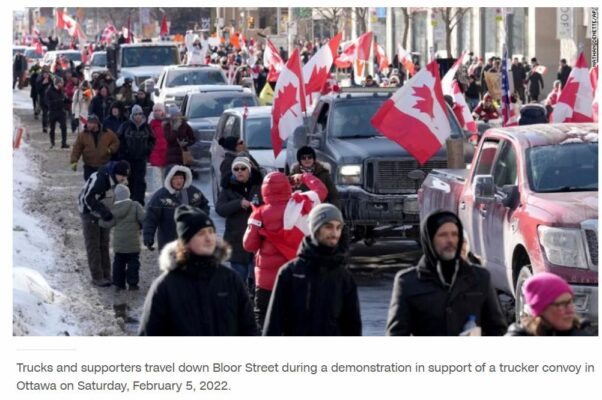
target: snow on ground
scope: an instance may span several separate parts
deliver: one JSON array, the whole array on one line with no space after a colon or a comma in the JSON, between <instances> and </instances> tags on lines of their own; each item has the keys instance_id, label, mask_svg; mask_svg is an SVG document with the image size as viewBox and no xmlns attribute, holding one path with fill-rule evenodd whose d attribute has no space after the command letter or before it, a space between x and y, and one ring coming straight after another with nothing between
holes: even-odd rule
<instances>
[{"instance_id":1,"label":"snow on ground","mask_svg":"<svg viewBox=\"0 0 602 400\"><path fill-rule=\"evenodd\" d=\"M71 334L78 334L78 329L70 319L66 310L65 297L50 286L44 273L55 264L56 256L53 250L52 241L41 224L36 218L24 211L24 202L27 190L33 190L39 182L34 176L36 169L25 155L26 143L22 142L22 148L13 152L13 335L43 335L47 336L63 334L67 332ZM19 119L14 119L15 127L19 126Z\"/></svg>"}]
</instances>

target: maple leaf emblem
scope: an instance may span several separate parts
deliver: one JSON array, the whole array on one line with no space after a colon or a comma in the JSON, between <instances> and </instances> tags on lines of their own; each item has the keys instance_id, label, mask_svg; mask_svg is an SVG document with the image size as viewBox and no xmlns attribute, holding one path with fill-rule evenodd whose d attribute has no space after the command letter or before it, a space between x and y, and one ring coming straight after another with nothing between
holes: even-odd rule
<instances>
[{"instance_id":1,"label":"maple leaf emblem","mask_svg":"<svg viewBox=\"0 0 602 400\"><path fill-rule=\"evenodd\" d=\"M286 112L294 106L297 102L297 89L294 85L289 83L289 84L285 86L278 92L277 97L273 105L272 115L274 116L274 120L276 124ZM291 110L296 117L297 115Z\"/></svg>"},{"instance_id":2,"label":"maple leaf emblem","mask_svg":"<svg viewBox=\"0 0 602 400\"><path fill-rule=\"evenodd\" d=\"M309 82L305 85L307 94L321 91L324 84L328 77L328 72L326 67L319 68L316 66L313 67Z\"/></svg>"},{"instance_id":3,"label":"maple leaf emblem","mask_svg":"<svg viewBox=\"0 0 602 400\"><path fill-rule=\"evenodd\" d=\"M570 77L562 90L561 94L558 98L562 98L562 102L567 104L572 107L575 105L576 99L580 84L572 77Z\"/></svg>"},{"instance_id":4,"label":"maple leaf emblem","mask_svg":"<svg viewBox=\"0 0 602 400\"><path fill-rule=\"evenodd\" d=\"M426 114L432 119L434 119L433 106L433 100L430 89L427 86L423 85L420 87L413 87L414 92L413 95L419 98L419 99L413 107L421 112Z\"/></svg>"}]
</instances>

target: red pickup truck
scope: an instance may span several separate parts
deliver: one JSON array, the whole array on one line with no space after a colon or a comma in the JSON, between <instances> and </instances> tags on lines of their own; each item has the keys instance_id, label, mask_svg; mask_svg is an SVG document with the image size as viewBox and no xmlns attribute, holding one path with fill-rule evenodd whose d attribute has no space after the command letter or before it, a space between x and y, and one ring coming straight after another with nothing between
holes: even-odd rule
<instances>
[{"instance_id":1,"label":"red pickup truck","mask_svg":"<svg viewBox=\"0 0 602 400\"><path fill-rule=\"evenodd\" d=\"M575 292L576 312L598 326L598 124L547 124L491 129L482 136L470 168L463 170L437 169L428 175L418 193L421 220L430 212L441 208L458 214L466 231L472 252L481 258L484 266L490 270L494 286L498 291L514 298L514 307L509 307L511 319L524 313L522 285L530 275L543 271L553 272L567 280Z\"/></svg>"}]
</instances>

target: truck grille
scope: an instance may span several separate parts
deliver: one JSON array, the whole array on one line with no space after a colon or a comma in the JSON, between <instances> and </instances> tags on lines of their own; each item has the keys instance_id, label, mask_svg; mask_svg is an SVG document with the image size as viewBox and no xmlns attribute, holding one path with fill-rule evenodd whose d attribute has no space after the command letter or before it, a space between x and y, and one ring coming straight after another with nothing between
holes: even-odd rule
<instances>
[{"instance_id":1,"label":"truck grille","mask_svg":"<svg viewBox=\"0 0 602 400\"><path fill-rule=\"evenodd\" d=\"M401 160L395 159L393 160L370 160L366 161L365 175L366 189L368 192L380 194L401 194L416 193L416 189L422 184L422 180L416 182L408 178L408 173L414 170L419 169L425 172L425 177L430 171L434 169L447 167L447 160L443 159L436 159L428 161L425 165L420 166L416 160L412 159Z\"/></svg>"},{"instance_id":2,"label":"truck grille","mask_svg":"<svg viewBox=\"0 0 602 400\"><path fill-rule=\"evenodd\" d=\"M590 258L591 263L596 266L598 265L598 247L597 232L592 230L587 230L585 231L587 242Z\"/></svg>"}]
</instances>

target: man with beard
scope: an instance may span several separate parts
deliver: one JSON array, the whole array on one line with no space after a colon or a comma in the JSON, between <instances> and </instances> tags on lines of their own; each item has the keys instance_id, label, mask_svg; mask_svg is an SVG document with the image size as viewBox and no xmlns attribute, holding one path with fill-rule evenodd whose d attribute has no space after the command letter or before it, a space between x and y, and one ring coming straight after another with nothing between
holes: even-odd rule
<instances>
[{"instance_id":1,"label":"man with beard","mask_svg":"<svg viewBox=\"0 0 602 400\"><path fill-rule=\"evenodd\" d=\"M434 211L422 221L420 240L424 254L416 267L401 271L395 277L386 331L386 335L395 336L411 335L420 336L456 336L465 331L464 327L468 321L474 319L477 325L481 327L483 335L503 335L506 331L506 324L489 273L486 269L469 263L461 257L461 243L463 243L463 230L461 222L455 214L447 211Z\"/></svg>"},{"instance_id":2,"label":"man with beard","mask_svg":"<svg viewBox=\"0 0 602 400\"><path fill-rule=\"evenodd\" d=\"M309 336L361 336L362 330L359 302L356 283L347 269L347 259L345 250L339 243L344 222L340 210L331 204L320 204L310 211L308 220L311 234L305 237L296 258L288 263L279 271L265 321L264 335Z\"/></svg>"}]
</instances>

